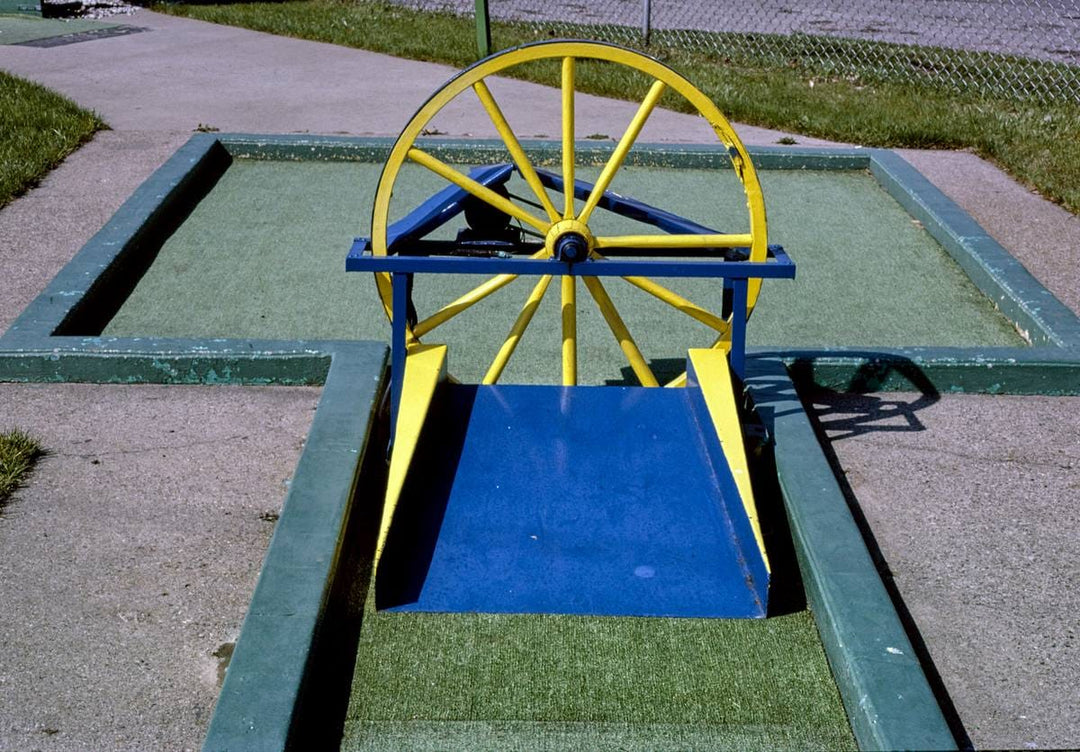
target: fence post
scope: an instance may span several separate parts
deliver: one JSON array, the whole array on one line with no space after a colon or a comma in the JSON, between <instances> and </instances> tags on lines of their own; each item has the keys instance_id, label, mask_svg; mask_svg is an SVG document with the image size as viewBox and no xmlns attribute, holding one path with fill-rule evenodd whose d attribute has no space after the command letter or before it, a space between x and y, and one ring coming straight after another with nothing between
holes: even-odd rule
<instances>
[{"instance_id":1,"label":"fence post","mask_svg":"<svg viewBox=\"0 0 1080 752\"><path fill-rule=\"evenodd\" d=\"M642 28L644 41L644 45L648 46L650 41L651 29L651 0L643 0L643 13Z\"/></svg>"},{"instance_id":2,"label":"fence post","mask_svg":"<svg viewBox=\"0 0 1080 752\"><path fill-rule=\"evenodd\" d=\"M477 46L479 59L485 58L491 54L491 38L488 0L475 0L475 13L476 35Z\"/></svg>"}]
</instances>

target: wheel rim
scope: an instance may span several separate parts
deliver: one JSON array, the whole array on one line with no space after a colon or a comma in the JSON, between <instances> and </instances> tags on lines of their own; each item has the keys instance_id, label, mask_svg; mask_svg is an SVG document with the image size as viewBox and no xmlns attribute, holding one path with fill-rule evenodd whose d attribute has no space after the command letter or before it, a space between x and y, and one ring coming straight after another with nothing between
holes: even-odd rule
<instances>
[{"instance_id":1,"label":"wheel rim","mask_svg":"<svg viewBox=\"0 0 1080 752\"><path fill-rule=\"evenodd\" d=\"M727 120L710 99L679 74L657 60L626 48L595 42L557 41L530 44L500 52L459 72L424 103L402 131L390 151L378 183L372 217L372 254L387 255L390 201L400 171L407 162L416 163L545 236L545 246L534 257L550 257L562 231L583 233L590 257L601 258L604 247L678 248L683 247L749 247L750 261L765 261L768 250L765 207L757 175L746 149ZM590 217L664 92L669 89L681 95L703 116L727 151L745 193L750 232L736 235L689 235L595 236L587 230ZM575 61L585 59L623 65L651 77L652 83L580 211L576 211L573 187L575 172ZM528 157L484 80L516 66L543 60L561 60L561 169L564 188L563 206L557 206L544 189ZM445 106L471 89L494 125L519 172L536 197L541 214L525 209L416 146L417 139ZM582 276L583 283L602 314L639 381L646 386L659 385L599 279ZM517 275L500 275L490 278L406 330L410 344L515 280ZM652 280L640 277L623 277L628 283L715 330L718 335L711 347L725 347L730 329L726 320ZM551 277L543 276L537 281L481 383L496 383L550 285ZM560 285L562 301L562 384L576 384L576 278L566 275ZM376 273L376 283L387 316L392 319L392 282L389 273ZM750 279L747 292L749 316L759 295L761 279ZM667 385L682 385L684 373Z\"/></svg>"}]
</instances>

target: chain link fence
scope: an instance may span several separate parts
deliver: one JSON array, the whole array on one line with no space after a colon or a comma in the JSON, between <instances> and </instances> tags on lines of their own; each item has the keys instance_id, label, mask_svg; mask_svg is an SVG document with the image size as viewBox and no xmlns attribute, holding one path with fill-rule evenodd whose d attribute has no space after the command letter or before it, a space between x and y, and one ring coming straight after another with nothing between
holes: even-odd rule
<instances>
[{"instance_id":1,"label":"chain link fence","mask_svg":"<svg viewBox=\"0 0 1080 752\"><path fill-rule=\"evenodd\" d=\"M722 0L489 0L490 19L520 25L537 38L569 37L611 41L640 49L673 48L705 53L741 63L795 66L819 74L883 81L919 82L956 91L1030 100L1080 102L1080 0L749 0L741 3ZM475 0L391 0L414 8L473 15Z\"/></svg>"}]
</instances>

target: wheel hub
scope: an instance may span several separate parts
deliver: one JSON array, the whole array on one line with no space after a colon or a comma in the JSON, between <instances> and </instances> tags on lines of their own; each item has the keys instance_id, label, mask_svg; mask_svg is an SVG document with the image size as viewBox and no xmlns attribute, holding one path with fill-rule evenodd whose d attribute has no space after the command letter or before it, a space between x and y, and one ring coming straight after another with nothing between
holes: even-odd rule
<instances>
[{"instance_id":1,"label":"wheel hub","mask_svg":"<svg viewBox=\"0 0 1080 752\"><path fill-rule=\"evenodd\" d=\"M594 239L587 225L577 220L563 220L552 225L546 236L545 246L553 258L569 263L576 263L586 260L589 256L594 246Z\"/></svg>"}]
</instances>

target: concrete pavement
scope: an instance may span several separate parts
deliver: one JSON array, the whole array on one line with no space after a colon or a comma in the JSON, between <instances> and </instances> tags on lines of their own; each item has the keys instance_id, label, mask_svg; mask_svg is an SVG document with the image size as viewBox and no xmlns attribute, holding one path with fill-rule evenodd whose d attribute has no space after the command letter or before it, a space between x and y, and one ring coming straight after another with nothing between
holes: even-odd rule
<instances>
[{"instance_id":1,"label":"concrete pavement","mask_svg":"<svg viewBox=\"0 0 1080 752\"><path fill-rule=\"evenodd\" d=\"M116 130L191 131L203 124L223 131L368 135L396 135L416 109L457 71L444 65L404 60L384 55L140 11L125 21L149 32L44 50L24 47L0 47L0 68L35 80L98 112ZM637 104L579 97L578 132L620 134ZM641 141L714 141L706 125L696 117L661 111L653 116ZM454 108L439 126L450 137L497 137L494 129L481 108ZM537 85L508 80L494 90L526 103L530 122L557 122L558 109L535 110ZM740 131L750 143L774 143L783 134L766 129L749 128ZM518 135L528 137L543 132L533 128ZM827 142L800 137L803 144Z\"/></svg>"},{"instance_id":2,"label":"concrete pavement","mask_svg":"<svg viewBox=\"0 0 1080 752\"><path fill-rule=\"evenodd\" d=\"M300 453L320 392L318 388L283 388L0 384L0 428L18 424L33 432L47 448L28 485L0 513L0 726L0 750L199 749L201 742L288 483Z\"/></svg>"},{"instance_id":3,"label":"concrete pavement","mask_svg":"<svg viewBox=\"0 0 1080 752\"><path fill-rule=\"evenodd\" d=\"M17 424L43 437L52 453L0 517L0 551L16 551L17 542L48 532L52 540L24 550L4 576L3 602L21 604L1 618L0 675L19 685L9 710L0 707L0 749L148 748L197 745L207 722L218 649L237 631L267 538L256 510L275 509L315 398L310 390L34 385L6 385L0 391L0 427ZM100 134L31 192L0 212L0 327L5 327L141 182L200 124L231 131L394 135L422 101L452 75L451 68L141 12L124 21L150 31L47 49L0 47L0 68L38 81L101 113L115 130ZM1009 737L989 720L1025 714L1001 698L1024 698L1071 715L1050 687L1076 685L1075 664L1061 657L1028 644L1030 661L1049 660L1044 674L1025 673L992 658L1014 648L1014 629L1034 628L1024 591L1027 573L982 566L959 567L951 578L928 585L916 562L972 553L994 539L968 539L958 553L955 536L914 535L901 524L895 542L880 545L910 608L951 693L989 678L1002 684L1001 693L977 693L957 704L964 725L981 746L1080 742L1076 726L1056 727L1053 735ZM1043 201L971 154L904 153L905 157L973 215L1073 310L1080 308L1080 220ZM949 419L926 420L905 449L883 434L862 453L836 451L844 468L857 468L874 486L851 484L857 495L883 499L884 518L870 521L876 535L903 517L889 514L919 501L900 481L916 472L905 458L984 435L1009 436L1018 446L1041 447L1050 429L1066 435L1080 404L1077 400L1018 401L1014 408L987 396L977 414L957 397L939 399ZM179 572L218 566L222 596L200 600L179 595L171 579L159 599L216 625L197 640L183 631L148 631L137 604L152 597L171 561ZM1016 461L995 448L978 461L919 465L919 478L972 500L990 468L1005 473ZM1010 508L1023 509L1031 529L1051 532L1063 522L1046 498L1065 502L1075 491L1064 469L1044 485L1010 484ZM146 514L147 528L161 530L159 545L143 546L136 561L126 558L143 526L131 524L150 487L162 498L193 505L192 518ZM635 106L582 97L579 132L618 135ZM523 135L551 134L557 111L529 111L536 85L510 81L495 84L500 100L523 102ZM710 138L698 118L658 112L642 140L696 141ZM947 629L974 612L960 594L1007 586L994 601L1009 618L982 619L977 637ZM449 136L493 136L483 112L457 110L438 125ZM994 530L1010 523L997 504L968 504L954 523ZM199 447L201 432L214 437L215 452L158 457L144 448L172 445L171 431L189 432L183 442ZM206 551L222 550L212 528L226 516L246 521L225 555L208 559ZM747 143L775 143L783 133L739 126ZM249 454L252 445L225 440L234 435L269 436L263 454ZM111 659L122 645L137 645L141 662ZM45 586L62 609L35 612ZM1038 603L1060 623L1070 615L1048 598ZM133 458L86 467L85 455ZM73 550L101 557L69 568ZM186 539L167 537L178 526L202 531ZM148 670L158 688L148 695L131 689L146 686ZM129 574L135 563L148 574L133 585ZM77 524L92 499L93 525ZM71 658L55 659L48 650L58 643ZM77 441L89 442L93 452L71 452ZM168 722L166 708L189 708ZM945 619L939 641L935 618ZM221 419L204 427L207 414Z\"/></svg>"},{"instance_id":4,"label":"concrete pavement","mask_svg":"<svg viewBox=\"0 0 1080 752\"><path fill-rule=\"evenodd\" d=\"M976 749L1066 749L1080 744L1080 720L1072 709L1080 676L1080 629L1075 616L1080 610L1080 513L1074 501L1080 494L1080 398L969 395L933 396L901 393L852 395L819 392L810 397L850 500L869 527L880 556Z\"/></svg>"}]
</instances>

